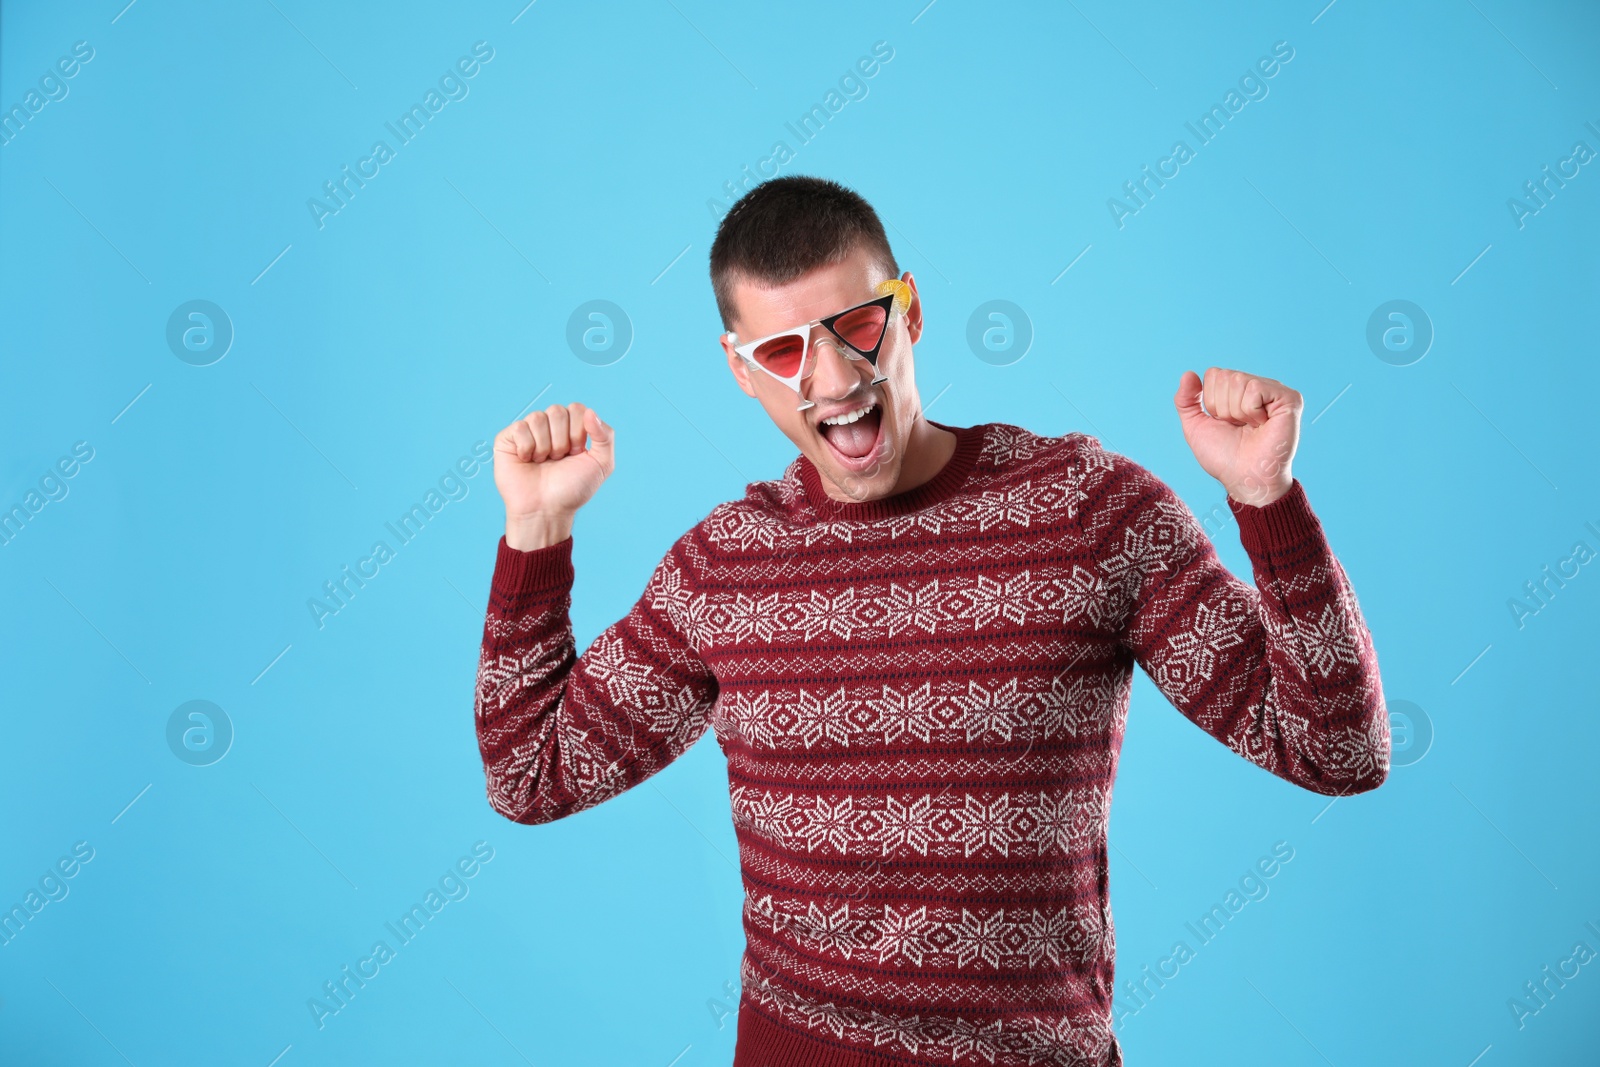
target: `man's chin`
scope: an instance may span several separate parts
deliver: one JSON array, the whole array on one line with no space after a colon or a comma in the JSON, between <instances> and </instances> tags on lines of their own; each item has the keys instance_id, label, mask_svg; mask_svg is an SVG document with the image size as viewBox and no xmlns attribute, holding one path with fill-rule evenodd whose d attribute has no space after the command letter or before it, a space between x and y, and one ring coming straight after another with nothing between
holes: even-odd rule
<instances>
[{"instance_id":1,"label":"man's chin","mask_svg":"<svg viewBox=\"0 0 1600 1067\"><path fill-rule=\"evenodd\" d=\"M859 457L849 455L838 448L820 430L816 434L820 463L814 462L837 493L855 502L864 502L889 495L898 476L901 454L895 443L895 436L886 419L880 419L876 436L869 450Z\"/></svg>"}]
</instances>

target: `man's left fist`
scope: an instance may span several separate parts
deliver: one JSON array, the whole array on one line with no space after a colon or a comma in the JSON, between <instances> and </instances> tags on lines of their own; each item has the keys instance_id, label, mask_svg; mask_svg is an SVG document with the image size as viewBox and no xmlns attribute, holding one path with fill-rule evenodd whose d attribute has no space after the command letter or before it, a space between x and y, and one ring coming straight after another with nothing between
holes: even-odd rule
<instances>
[{"instance_id":1,"label":"man's left fist","mask_svg":"<svg viewBox=\"0 0 1600 1067\"><path fill-rule=\"evenodd\" d=\"M1232 370L1212 367L1205 372L1204 381L1192 371L1184 371L1174 400L1186 440L1203 469L1221 482L1232 499L1247 505L1264 506L1278 499L1292 487L1291 463L1297 446L1304 402L1301 394L1275 380Z\"/></svg>"}]
</instances>

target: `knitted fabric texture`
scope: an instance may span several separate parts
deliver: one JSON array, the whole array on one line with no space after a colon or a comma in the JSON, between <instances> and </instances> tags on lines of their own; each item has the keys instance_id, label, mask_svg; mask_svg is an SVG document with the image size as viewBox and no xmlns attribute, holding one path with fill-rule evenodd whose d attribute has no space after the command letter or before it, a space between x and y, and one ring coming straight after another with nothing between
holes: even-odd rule
<instances>
[{"instance_id":1,"label":"knitted fabric texture","mask_svg":"<svg viewBox=\"0 0 1600 1067\"><path fill-rule=\"evenodd\" d=\"M578 655L569 618L572 541L525 553L499 543L475 696L477 730L492 808L517 823L544 823L582 811L645 781L712 729L726 756L745 893L737 1065L741 1067L874 1067L878 1065L1120 1065L1123 1057L1112 1028L1114 933L1110 906L1107 819L1136 663L1185 717L1258 767L1313 792L1342 796L1378 787L1389 772L1390 740L1375 652L1352 590L1298 484L1265 508L1230 503L1255 575L1254 589L1227 571L1191 511L1153 474L1081 433L1051 438L997 423L957 429L955 455L930 483L887 499L851 504L829 499L811 462L799 456L777 480L752 483L743 499L720 505L673 544L631 611Z\"/></svg>"}]
</instances>

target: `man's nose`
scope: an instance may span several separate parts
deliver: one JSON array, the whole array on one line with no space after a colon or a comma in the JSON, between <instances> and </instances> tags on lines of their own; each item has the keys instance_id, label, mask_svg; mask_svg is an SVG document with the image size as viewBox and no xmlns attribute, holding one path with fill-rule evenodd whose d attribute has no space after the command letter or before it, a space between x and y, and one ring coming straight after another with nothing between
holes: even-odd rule
<instances>
[{"instance_id":1,"label":"man's nose","mask_svg":"<svg viewBox=\"0 0 1600 1067\"><path fill-rule=\"evenodd\" d=\"M870 369L869 361L846 358L837 341L830 336L823 339L813 338L812 343L815 353L816 364L810 379L810 399L825 398L834 399L844 397L864 385L863 368Z\"/></svg>"}]
</instances>

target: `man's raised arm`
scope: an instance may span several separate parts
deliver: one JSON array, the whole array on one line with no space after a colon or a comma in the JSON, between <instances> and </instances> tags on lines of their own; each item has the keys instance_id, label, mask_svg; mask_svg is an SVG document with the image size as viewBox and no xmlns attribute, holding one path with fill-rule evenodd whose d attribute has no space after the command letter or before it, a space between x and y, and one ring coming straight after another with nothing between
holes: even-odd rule
<instances>
[{"instance_id":1,"label":"man's raised arm","mask_svg":"<svg viewBox=\"0 0 1600 1067\"><path fill-rule=\"evenodd\" d=\"M1374 789L1385 781L1390 765L1390 732L1373 642L1347 578L1289 466L1297 442L1301 397L1275 381L1213 368L1202 387L1197 375L1186 374L1176 400L1186 437L1203 467L1223 482L1257 581L1254 589L1228 572L1192 514L1163 482L1132 461L1103 452L1093 494L1101 497L1087 534L1095 547L1101 577L1126 596L1126 641L1152 680L1184 715L1229 747L1277 776L1320 794L1341 795Z\"/></svg>"},{"instance_id":2,"label":"man's raised arm","mask_svg":"<svg viewBox=\"0 0 1600 1067\"><path fill-rule=\"evenodd\" d=\"M682 541L659 563L644 593L625 618L605 630L582 656L577 656L569 614L573 578L571 533L575 514L614 469L614 431L589 408L556 405L517 421L496 436L495 481L507 508L507 532L498 549L476 686L476 725L491 807L520 823L546 823L595 805L641 782L670 763L704 733L717 692L715 678L666 613L664 592L680 583Z\"/></svg>"}]
</instances>

